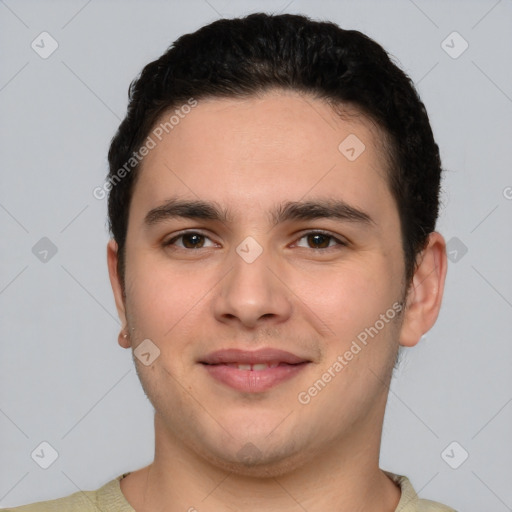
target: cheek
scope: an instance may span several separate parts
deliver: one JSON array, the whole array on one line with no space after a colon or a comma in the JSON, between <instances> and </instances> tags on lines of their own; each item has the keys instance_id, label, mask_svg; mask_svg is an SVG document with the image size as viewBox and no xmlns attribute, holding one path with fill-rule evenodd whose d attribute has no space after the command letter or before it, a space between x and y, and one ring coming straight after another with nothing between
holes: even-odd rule
<instances>
[{"instance_id":1,"label":"cheek","mask_svg":"<svg viewBox=\"0 0 512 512\"><path fill-rule=\"evenodd\" d=\"M358 261L347 261L340 265L323 269L319 267L315 270L308 272L303 272L295 276L297 295L302 303L314 313L320 321L330 328L330 334L333 338L346 340L353 336L366 327L373 324L393 303L396 299L396 289L384 275L389 276L390 269L386 267L384 258L368 254L367 257L358 257Z\"/></svg>"},{"instance_id":2,"label":"cheek","mask_svg":"<svg viewBox=\"0 0 512 512\"><path fill-rule=\"evenodd\" d=\"M153 339L162 339L173 327L185 313L190 303L194 298L184 285L183 277L165 270L162 266L135 256L132 261L130 266L127 266L127 308L129 316L140 335Z\"/></svg>"},{"instance_id":3,"label":"cheek","mask_svg":"<svg viewBox=\"0 0 512 512\"><path fill-rule=\"evenodd\" d=\"M214 274L208 269L199 270L194 266L181 265L177 268L161 257L156 258L142 252L134 256L129 268L127 265L127 311L130 319L137 332L139 337L152 339L164 350L171 345L175 349L180 343L180 339L185 346L185 334L200 333L206 320L205 309L218 280Z\"/></svg>"}]
</instances>

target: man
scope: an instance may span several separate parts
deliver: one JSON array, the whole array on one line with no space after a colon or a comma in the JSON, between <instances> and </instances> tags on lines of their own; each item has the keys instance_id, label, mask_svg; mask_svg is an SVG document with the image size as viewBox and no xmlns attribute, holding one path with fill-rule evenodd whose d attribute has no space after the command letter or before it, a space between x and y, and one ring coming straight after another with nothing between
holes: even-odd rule
<instances>
[{"instance_id":1,"label":"man","mask_svg":"<svg viewBox=\"0 0 512 512\"><path fill-rule=\"evenodd\" d=\"M145 392L155 409L155 459L149 466L119 476L98 490L15 509L22 511L67 510L202 512L245 511L449 511L454 509L417 497L407 478L379 469L381 434L389 384L399 348L414 346L434 324L440 308L447 266L444 239L436 230L441 164L426 112L409 79L391 61L380 46L362 34L299 16L254 14L241 19L220 20L182 37L159 59L147 65L130 89L130 107L109 149L109 220L113 237L106 248L110 278L123 329L119 336L120 346L133 349L134 362Z\"/></svg>"}]
</instances>

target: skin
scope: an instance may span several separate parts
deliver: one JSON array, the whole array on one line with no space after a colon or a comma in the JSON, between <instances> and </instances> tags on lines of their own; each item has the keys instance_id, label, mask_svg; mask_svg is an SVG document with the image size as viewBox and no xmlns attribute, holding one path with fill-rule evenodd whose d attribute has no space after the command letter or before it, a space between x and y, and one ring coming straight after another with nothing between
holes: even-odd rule
<instances>
[{"instance_id":1,"label":"skin","mask_svg":"<svg viewBox=\"0 0 512 512\"><path fill-rule=\"evenodd\" d=\"M202 100L146 157L131 201L126 246L125 298L117 270L117 245L112 239L107 246L108 267L118 312L128 337L118 336L121 347L134 349L148 337L160 350L160 355L147 367L134 357L141 384L155 409L155 458L152 464L132 473L120 482L123 494L137 512L149 510L217 512L234 510L255 511L395 511L401 492L378 466L384 412L393 366L399 345L413 347L434 323L439 313L447 265L444 238L432 232L409 287L404 282L404 266L398 211L387 184L386 161L378 128L361 115L340 119L325 102L295 92L269 91L257 98ZM264 347L284 349L311 361L297 376L263 393L241 393L212 379L198 361L210 352L224 348L258 349ZM367 213L375 221L369 224L337 219L289 220L273 226L269 213L285 201L314 201L337 198ZM308 404L299 403L297 394L310 388L365 329L374 325L379 316L402 300L406 311L389 322ZM211 201L228 210L231 217L223 221L173 217L148 228L143 222L147 212L171 198ZM349 161L337 148L349 134L355 134L367 147L355 161ZM247 236L253 237L264 251L253 263L246 263L235 250ZM162 245L187 230L206 237L178 239L170 246ZM335 238L307 237L317 230L327 231ZM258 455L251 461L240 457L250 448ZM193 239L201 248L188 248Z\"/></svg>"}]
</instances>

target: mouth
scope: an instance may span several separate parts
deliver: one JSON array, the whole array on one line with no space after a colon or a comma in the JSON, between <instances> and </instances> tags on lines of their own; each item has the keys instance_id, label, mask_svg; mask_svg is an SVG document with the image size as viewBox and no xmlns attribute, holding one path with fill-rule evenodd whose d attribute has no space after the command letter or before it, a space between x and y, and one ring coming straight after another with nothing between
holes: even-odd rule
<instances>
[{"instance_id":1,"label":"mouth","mask_svg":"<svg viewBox=\"0 0 512 512\"><path fill-rule=\"evenodd\" d=\"M244 351L236 349L227 349L211 353L199 362L213 379L229 387L245 393L256 393L266 391L294 377L303 370L311 361L288 352L274 349L262 349L255 351Z\"/></svg>"},{"instance_id":2,"label":"mouth","mask_svg":"<svg viewBox=\"0 0 512 512\"><path fill-rule=\"evenodd\" d=\"M272 362L268 362L248 364L238 362L234 363L218 363L232 368L236 368L243 371L262 371L271 368L275 368L279 366L284 366L284 365L288 366L290 364L278 361L274 361ZM302 364L301 362L296 364Z\"/></svg>"}]
</instances>

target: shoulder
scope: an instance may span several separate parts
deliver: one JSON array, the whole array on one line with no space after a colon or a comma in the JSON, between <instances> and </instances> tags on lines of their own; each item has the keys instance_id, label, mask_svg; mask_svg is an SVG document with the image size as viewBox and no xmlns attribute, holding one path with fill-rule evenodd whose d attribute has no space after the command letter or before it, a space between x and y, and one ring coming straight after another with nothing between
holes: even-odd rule
<instances>
[{"instance_id":1,"label":"shoulder","mask_svg":"<svg viewBox=\"0 0 512 512\"><path fill-rule=\"evenodd\" d=\"M402 475L398 475L387 471L383 472L396 483L401 488L401 498L395 511L396 512L458 512L450 507L434 501L419 498L408 478Z\"/></svg>"},{"instance_id":2,"label":"shoulder","mask_svg":"<svg viewBox=\"0 0 512 512\"><path fill-rule=\"evenodd\" d=\"M20 506L4 509L0 509L0 512L55 512L59 511L80 512L97 512L95 504L95 491L87 491L85 492L78 492L68 496L53 500L38 502Z\"/></svg>"},{"instance_id":3,"label":"shoulder","mask_svg":"<svg viewBox=\"0 0 512 512\"><path fill-rule=\"evenodd\" d=\"M103 512L134 512L122 493L120 487L120 481L126 474L117 477L103 485L102 487L94 491L79 491L70 495L61 498L14 507L4 509L0 509L0 512L98 512L99 509Z\"/></svg>"},{"instance_id":4,"label":"shoulder","mask_svg":"<svg viewBox=\"0 0 512 512\"><path fill-rule=\"evenodd\" d=\"M452 508L437 502L432 501L424 499L419 499L418 502L417 512L457 512Z\"/></svg>"}]
</instances>

